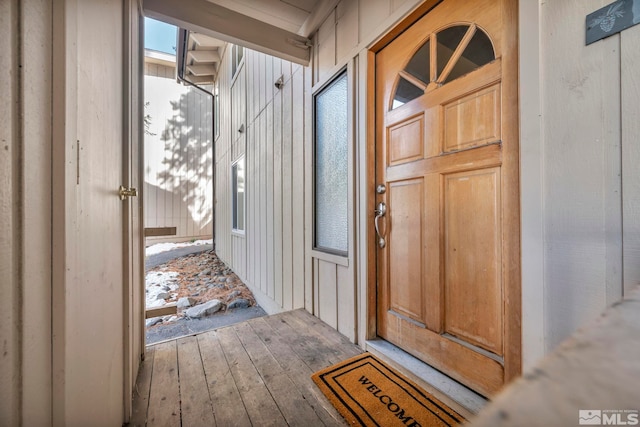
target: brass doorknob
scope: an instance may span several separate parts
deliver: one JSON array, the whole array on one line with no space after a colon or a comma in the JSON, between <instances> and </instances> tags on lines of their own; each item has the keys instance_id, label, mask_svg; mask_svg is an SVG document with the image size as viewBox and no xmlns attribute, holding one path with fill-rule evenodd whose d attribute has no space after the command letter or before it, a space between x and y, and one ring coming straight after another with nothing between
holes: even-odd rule
<instances>
[{"instance_id":1,"label":"brass doorknob","mask_svg":"<svg viewBox=\"0 0 640 427\"><path fill-rule=\"evenodd\" d=\"M119 188L119 195L121 200L125 200L128 197L134 197L138 196L138 194L137 189L133 188L127 188L121 185Z\"/></svg>"}]
</instances>

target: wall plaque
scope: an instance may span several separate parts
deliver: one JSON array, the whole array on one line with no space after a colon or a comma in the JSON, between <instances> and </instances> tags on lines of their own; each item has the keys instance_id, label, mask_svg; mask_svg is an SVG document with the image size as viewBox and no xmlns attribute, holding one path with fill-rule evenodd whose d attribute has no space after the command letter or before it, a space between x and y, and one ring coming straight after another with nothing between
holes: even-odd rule
<instances>
[{"instance_id":1,"label":"wall plaque","mask_svg":"<svg viewBox=\"0 0 640 427\"><path fill-rule=\"evenodd\" d=\"M619 0L586 16L586 44L588 45L594 42L615 34L640 22L640 0Z\"/></svg>"}]
</instances>

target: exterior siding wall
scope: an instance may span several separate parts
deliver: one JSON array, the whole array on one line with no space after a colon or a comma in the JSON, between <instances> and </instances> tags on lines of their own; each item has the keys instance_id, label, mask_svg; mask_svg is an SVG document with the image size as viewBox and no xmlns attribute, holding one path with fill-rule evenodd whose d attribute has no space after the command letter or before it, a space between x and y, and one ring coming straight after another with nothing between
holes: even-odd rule
<instances>
[{"instance_id":1,"label":"exterior siding wall","mask_svg":"<svg viewBox=\"0 0 640 427\"><path fill-rule=\"evenodd\" d=\"M231 65L228 48L224 55L218 81L220 96L220 136L216 141L216 248L219 256L250 286L259 302L269 313L304 307L305 284L304 235L304 133L305 77L305 68L283 60L245 49L243 62L235 78L231 77ZM245 233L232 231L231 166L244 155L246 168L246 206ZM280 90L275 87L275 82L281 75L285 84ZM243 123L245 130L241 134L238 130Z\"/></svg>"},{"instance_id":2,"label":"exterior siding wall","mask_svg":"<svg viewBox=\"0 0 640 427\"><path fill-rule=\"evenodd\" d=\"M637 100L640 93L637 76L640 71L638 56L640 41L640 28L635 27L588 46L584 42L584 16L608 4L604 1L591 0L544 3L541 7L542 139L542 213L544 220L544 319L545 351L549 351L578 328L600 314L605 307L621 299L624 292L640 282L638 267L638 203L639 199L637 165L639 160L637 138L639 134L636 119L640 111Z\"/></svg>"},{"instance_id":3,"label":"exterior siding wall","mask_svg":"<svg viewBox=\"0 0 640 427\"><path fill-rule=\"evenodd\" d=\"M640 115L640 49L640 24L627 30L620 35L620 63L621 79L620 83L621 93L620 113L621 119L622 192L622 256L623 268L622 272L623 282L623 292L625 296L640 285L640 174L637 169L640 164L640 123L637 119Z\"/></svg>"},{"instance_id":4,"label":"exterior siding wall","mask_svg":"<svg viewBox=\"0 0 640 427\"><path fill-rule=\"evenodd\" d=\"M150 117L149 134L145 134L145 178L144 189L145 227L177 227L177 234L173 236L146 238L147 244L165 241L184 241L194 239L210 239L213 232L213 105L211 97L195 88L177 83L175 79L175 68L157 64L145 63L145 114Z\"/></svg>"}]
</instances>

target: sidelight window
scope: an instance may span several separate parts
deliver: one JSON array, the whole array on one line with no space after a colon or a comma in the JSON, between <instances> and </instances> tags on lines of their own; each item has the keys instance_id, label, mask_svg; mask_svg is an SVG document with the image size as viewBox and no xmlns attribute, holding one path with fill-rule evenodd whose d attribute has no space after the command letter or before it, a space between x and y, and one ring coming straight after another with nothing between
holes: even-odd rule
<instances>
[{"instance_id":1,"label":"sidelight window","mask_svg":"<svg viewBox=\"0 0 640 427\"><path fill-rule=\"evenodd\" d=\"M316 249L345 256L348 251L348 109L347 73L343 72L315 96L315 119L314 124L315 136L314 159L314 245Z\"/></svg>"}]
</instances>

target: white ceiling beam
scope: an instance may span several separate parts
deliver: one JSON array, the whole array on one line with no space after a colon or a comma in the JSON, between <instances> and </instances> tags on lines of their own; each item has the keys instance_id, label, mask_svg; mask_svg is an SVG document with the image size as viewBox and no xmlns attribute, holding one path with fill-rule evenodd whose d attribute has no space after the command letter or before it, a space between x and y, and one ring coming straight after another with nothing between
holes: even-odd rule
<instances>
[{"instance_id":1,"label":"white ceiling beam","mask_svg":"<svg viewBox=\"0 0 640 427\"><path fill-rule=\"evenodd\" d=\"M215 47L220 47L224 46L226 42L198 33L190 32L190 39L200 46Z\"/></svg>"},{"instance_id":2,"label":"white ceiling beam","mask_svg":"<svg viewBox=\"0 0 640 427\"><path fill-rule=\"evenodd\" d=\"M298 31L298 35L308 38L315 32L326 19L332 11L338 4L340 0L320 0Z\"/></svg>"},{"instance_id":3,"label":"white ceiling beam","mask_svg":"<svg viewBox=\"0 0 640 427\"><path fill-rule=\"evenodd\" d=\"M144 0L143 4L145 15L183 28L243 46L307 66L310 60L310 50L307 44L310 40L301 36L204 0L183 0L178 3L173 0Z\"/></svg>"},{"instance_id":4,"label":"white ceiling beam","mask_svg":"<svg viewBox=\"0 0 640 427\"><path fill-rule=\"evenodd\" d=\"M214 65L189 65L188 64L187 69L192 75L200 77L200 76L215 75L216 71L216 69Z\"/></svg>"},{"instance_id":5,"label":"white ceiling beam","mask_svg":"<svg viewBox=\"0 0 640 427\"><path fill-rule=\"evenodd\" d=\"M311 13L311 12L315 6L316 2L316 0L281 0L282 2L290 5L299 9L301 9L307 12L307 13Z\"/></svg>"},{"instance_id":6,"label":"white ceiling beam","mask_svg":"<svg viewBox=\"0 0 640 427\"><path fill-rule=\"evenodd\" d=\"M208 0L219 5L270 24L288 31L296 32L310 13L288 3L283 2L279 0Z\"/></svg>"},{"instance_id":7,"label":"white ceiling beam","mask_svg":"<svg viewBox=\"0 0 640 427\"><path fill-rule=\"evenodd\" d=\"M196 50L194 51L188 51L189 58L196 62L220 62L220 56L217 50Z\"/></svg>"}]
</instances>

